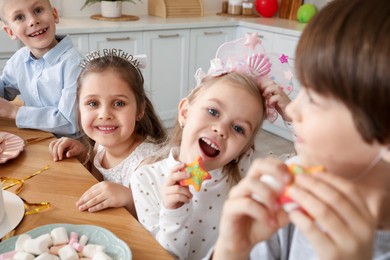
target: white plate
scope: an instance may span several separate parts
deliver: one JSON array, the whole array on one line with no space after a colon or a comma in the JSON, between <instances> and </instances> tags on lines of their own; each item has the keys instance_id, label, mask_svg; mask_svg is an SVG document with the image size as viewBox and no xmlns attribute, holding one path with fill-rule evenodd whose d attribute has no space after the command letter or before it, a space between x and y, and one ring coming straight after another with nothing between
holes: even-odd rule
<instances>
[{"instance_id":1,"label":"white plate","mask_svg":"<svg viewBox=\"0 0 390 260\"><path fill-rule=\"evenodd\" d=\"M105 246L105 253L107 254L115 260L132 260L132 255L130 250L126 243L117 237L111 232L103 228L97 226L89 225L81 225L63 224L51 224L39 227L29 231L25 233L29 234L33 239L41 235L49 233L55 228L60 227L65 227L68 233L72 232L76 232L80 235L86 235L89 239L87 243L96 244L100 245ZM1 243L0 244L0 253L5 253L14 250L14 246L17 239L17 236L8 239Z\"/></svg>"},{"instance_id":2,"label":"white plate","mask_svg":"<svg viewBox=\"0 0 390 260\"><path fill-rule=\"evenodd\" d=\"M1 238L16 227L20 222L23 218L25 212L24 205L24 204L20 197L11 192L10 192L3 190L3 195L5 211L5 215L3 220L0 224L0 238Z\"/></svg>"},{"instance_id":3,"label":"white plate","mask_svg":"<svg viewBox=\"0 0 390 260\"><path fill-rule=\"evenodd\" d=\"M0 144L0 163L4 163L8 161L10 159L16 158L20 153L20 152L24 150L24 144L25 144L24 140L20 137L16 135L6 132L0 132L0 140L3 140Z\"/></svg>"}]
</instances>

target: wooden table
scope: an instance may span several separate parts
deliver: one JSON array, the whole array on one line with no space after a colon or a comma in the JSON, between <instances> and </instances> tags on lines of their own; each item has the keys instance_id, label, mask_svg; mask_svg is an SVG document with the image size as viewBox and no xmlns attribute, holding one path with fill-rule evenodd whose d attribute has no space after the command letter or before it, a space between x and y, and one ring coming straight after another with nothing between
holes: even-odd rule
<instances>
[{"instance_id":1,"label":"wooden table","mask_svg":"<svg viewBox=\"0 0 390 260\"><path fill-rule=\"evenodd\" d=\"M33 174L47 165L49 165L49 169L32 178L25 181L25 186L19 194L19 196L31 203L36 202L51 202L51 207L35 214L25 216L17 228L15 234L17 235L43 225L55 223L86 224L99 226L109 230L121 239L127 243L132 252L133 259L173 259L171 255L165 250L160 245L142 225L123 208L107 209L96 213L80 212L74 204L87 189L98 182L81 164L77 159L68 159L58 162L53 161L48 151L48 144L54 139L27 144L24 151L16 158L8 161L4 164L0 164L0 176L5 177L11 177L20 179ZM42 131L25 129L18 129L12 121L0 118L0 131L13 133L25 139L37 137L51 136L51 134ZM16 191L14 187L8 191Z\"/></svg>"}]
</instances>

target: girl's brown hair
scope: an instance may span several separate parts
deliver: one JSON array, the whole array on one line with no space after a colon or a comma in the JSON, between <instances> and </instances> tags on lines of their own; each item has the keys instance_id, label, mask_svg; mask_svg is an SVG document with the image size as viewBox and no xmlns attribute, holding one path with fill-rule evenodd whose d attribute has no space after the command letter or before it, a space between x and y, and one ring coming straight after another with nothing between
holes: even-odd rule
<instances>
[{"instance_id":1,"label":"girl's brown hair","mask_svg":"<svg viewBox=\"0 0 390 260\"><path fill-rule=\"evenodd\" d=\"M320 94L333 97L346 105L353 115L355 125L364 140L370 143L377 141L382 144L390 143L390 5L388 0L334 0L329 4L311 20L303 32L296 51L296 61L295 65L298 78L304 87L311 89Z\"/></svg>"},{"instance_id":2,"label":"girl's brown hair","mask_svg":"<svg viewBox=\"0 0 390 260\"><path fill-rule=\"evenodd\" d=\"M78 78L77 83L78 87L77 94L77 105L79 102L79 94L86 76L92 73L100 73L104 71L111 70L115 72L123 81L127 83L135 96L137 109L137 115L144 111L143 117L136 123L135 132L141 137L146 138L155 143L160 144L166 140L166 130L155 111L153 106L146 94L144 87L144 80L141 71L126 59L113 55L105 55L100 57L92 59L86 63Z\"/></svg>"}]
</instances>

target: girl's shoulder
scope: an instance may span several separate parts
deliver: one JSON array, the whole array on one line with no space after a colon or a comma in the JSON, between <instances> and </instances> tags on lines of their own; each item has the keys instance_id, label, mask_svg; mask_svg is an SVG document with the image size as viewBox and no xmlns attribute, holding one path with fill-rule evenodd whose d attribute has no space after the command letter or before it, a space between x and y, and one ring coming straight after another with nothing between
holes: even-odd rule
<instances>
[{"instance_id":1,"label":"girl's shoulder","mask_svg":"<svg viewBox=\"0 0 390 260\"><path fill-rule=\"evenodd\" d=\"M144 141L135 148L133 152L130 153L127 159L127 160L132 159L130 160L135 160L139 162L141 162L146 159L156 155L157 151L159 150L159 146L156 144L145 141Z\"/></svg>"}]
</instances>

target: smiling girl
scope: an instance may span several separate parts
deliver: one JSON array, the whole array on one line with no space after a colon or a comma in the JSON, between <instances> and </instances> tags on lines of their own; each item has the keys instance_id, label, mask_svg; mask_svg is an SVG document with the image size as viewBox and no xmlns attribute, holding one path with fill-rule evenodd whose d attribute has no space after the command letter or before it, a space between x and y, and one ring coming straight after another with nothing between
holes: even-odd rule
<instances>
[{"instance_id":1,"label":"smiling girl","mask_svg":"<svg viewBox=\"0 0 390 260\"><path fill-rule=\"evenodd\" d=\"M77 205L81 211L86 210L93 212L109 207L119 207L124 206L135 215L129 182L132 173L144 159L148 157L158 148L158 144L165 141L166 134L165 129L155 112L151 103L147 97L143 85L144 81L138 66L139 62L131 56L116 56L114 52L104 51L101 57L99 52L95 52L92 59L86 62L78 80L78 99L79 114L81 126L86 135L95 142L92 171L97 178L103 181L95 185L85 192L77 203ZM60 160L64 157L72 157L77 156L80 161L88 162L90 156L87 148L80 142L74 139L62 138L51 142L50 151L55 160Z\"/></svg>"}]
</instances>

